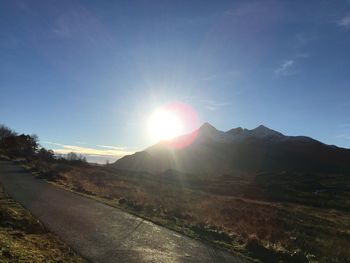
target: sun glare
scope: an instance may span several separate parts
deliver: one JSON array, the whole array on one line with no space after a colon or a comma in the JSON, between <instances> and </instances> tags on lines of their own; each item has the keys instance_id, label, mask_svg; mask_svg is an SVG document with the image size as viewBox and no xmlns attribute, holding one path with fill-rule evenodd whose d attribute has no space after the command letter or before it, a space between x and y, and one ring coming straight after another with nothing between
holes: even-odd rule
<instances>
[{"instance_id":1,"label":"sun glare","mask_svg":"<svg viewBox=\"0 0 350 263\"><path fill-rule=\"evenodd\" d=\"M197 136L197 131L199 123L198 115L194 109L189 105L185 103L179 102L172 102L163 105L156 109L149 117L147 124L149 133L151 138L156 141L161 141L166 142L167 145L173 148L183 148L188 146L192 144L195 140ZM187 136L180 136L185 134Z\"/></svg>"},{"instance_id":2,"label":"sun glare","mask_svg":"<svg viewBox=\"0 0 350 263\"><path fill-rule=\"evenodd\" d=\"M163 109L157 109L150 117L148 124L149 134L156 140L169 140L179 135L183 132L183 124L179 116L177 116L176 112L172 112L171 110Z\"/></svg>"}]
</instances>

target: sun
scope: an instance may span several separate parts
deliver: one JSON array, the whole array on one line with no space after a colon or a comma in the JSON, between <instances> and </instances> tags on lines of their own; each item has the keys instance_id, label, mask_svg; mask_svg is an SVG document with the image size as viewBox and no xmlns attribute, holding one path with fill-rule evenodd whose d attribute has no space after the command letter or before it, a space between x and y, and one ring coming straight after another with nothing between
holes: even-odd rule
<instances>
[{"instance_id":1,"label":"sun","mask_svg":"<svg viewBox=\"0 0 350 263\"><path fill-rule=\"evenodd\" d=\"M182 134L184 128L180 116L178 116L177 112L170 109L159 108L153 112L149 118L148 123L148 129L151 137L156 140L160 141L161 140L170 140Z\"/></svg>"}]
</instances>

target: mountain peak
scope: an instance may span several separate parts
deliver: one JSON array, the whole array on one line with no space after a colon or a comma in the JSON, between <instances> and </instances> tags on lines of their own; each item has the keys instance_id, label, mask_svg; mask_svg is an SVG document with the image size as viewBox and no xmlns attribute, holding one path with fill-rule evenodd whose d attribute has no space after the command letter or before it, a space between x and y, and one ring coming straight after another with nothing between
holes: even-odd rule
<instances>
[{"instance_id":1,"label":"mountain peak","mask_svg":"<svg viewBox=\"0 0 350 263\"><path fill-rule=\"evenodd\" d=\"M200 130L216 131L217 130L214 126L207 122L205 122L200 128Z\"/></svg>"},{"instance_id":2,"label":"mountain peak","mask_svg":"<svg viewBox=\"0 0 350 263\"><path fill-rule=\"evenodd\" d=\"M283 136L283 134L269 128L263 125L260 125L254 129L250 130L251 133L257 136L264 136L262 137L271 136Z\"/></svg>"},{"instance_id":3,"label":"mountain peak","mask_svg":"<svg viewBox=\"0 0 350 263\"><path fill-rule=\"evenodd\" d=\"M233 128L227 131L226 133L227 133L235 135L241 134L241 133L245 131L243 130L246 130L241 127L236 127L238 128Z\"/></svg>"},{"instance_id":4,"label":"mountain peak","mask_svg":"<svg viewBox=\"0 0 350 263\"><path fill-rule=\"evenodd\" d=\"M261 124L262 125L260 125L250 131L275 131L271 129Z\"/></svg>"},{"instance_id":5,"label":"mountain peak","mask_svg":"<svg viewBox=\"0 0 350 263\"><path fill-rule=\"evenodd\" d=\"M269 129L269 128L262 124L257 127L254 129Z\"/></svg>"},{"instance_id":6,"label":"mountain peak","mask_svg":"<svg viewBox=\"0 0 350 263\"><path fill-rule=\"evenodd\" d=\"M312 171L318 172L326 170L343 171L350 171L350 150L340 149L333 146L328 146L308 137L298 136L286 136L263 125L257 127L253 129L235 128L226 132L218 130L209 123L204 123L200 128L193 132L178 138L174 144L160 143L150 147L142 154L138 153L119 159L115 164L118 169L154 173L162 173L166 176L174 177L179 175L174 170L187 174L227 174L245 171L253 172L264 171ZM174 148L173 146L178 144L191 142L184 147Z\"/></svg>"}]
</instances>

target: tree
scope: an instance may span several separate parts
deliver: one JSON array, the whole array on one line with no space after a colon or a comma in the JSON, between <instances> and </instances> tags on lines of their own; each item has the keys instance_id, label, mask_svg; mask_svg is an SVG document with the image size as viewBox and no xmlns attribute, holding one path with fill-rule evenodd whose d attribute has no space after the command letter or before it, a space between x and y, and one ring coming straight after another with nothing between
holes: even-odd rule
<instances>
[{"instance_id":1,"label":"tree","mask_svg":"<svg viewBox=\"0 0 350 263\"><path fill-rule=\"evenodd\" d=\"M66 160L74 162L86 162L86 157L85 157L82 155L80 154L79 156L77 153L71 152L69 153L67 153L66 156Z\"/></svg>"},{"instance_id":2,"label":"tree","mask_svg":"<svg viewBox=\"0 0 350 263\"><path fill-rule=\"evenodd\" d=\"M5 137L2 143L2 146L6 153L12 156L26 157L30 157L36 154L39 146L37 142L37 137L32 137L29 135L21 134L23 135L15 136L11 136Z\"/></svg>"},{"instance_id":3,"label":"tree","mask_svg":"<svg viewBox=\"0 0 350 263\"><path fill-rule=\"evenodd\" d=\"M54 152L52 150L48 150L43 147L38 151L37 155L39 159L43 160L50 161L54 159Z\"/></svg>"},{"instance_id":4,"label":"tree","mask_svg":"<svg viewBox=\"0 0 350 263\"><path fill-rule=\"evenodd\" d=\"M79 159L77 154L73 152L68 153L66 155L66 159L69 161L75 161L79 160Z\"/></svg>"},{"instance_id":5,"label":"tree","mask_svg":"<svg viewBox=\"0 0 350 263\"><path fill-rule=\"evenodd\" d=\"M15 136L17 135L15 131L14 131L8 127L2 124L0 124L0 147L2 147L3 143L6 138L11 136Z\"/></svg>"}]
</instances>

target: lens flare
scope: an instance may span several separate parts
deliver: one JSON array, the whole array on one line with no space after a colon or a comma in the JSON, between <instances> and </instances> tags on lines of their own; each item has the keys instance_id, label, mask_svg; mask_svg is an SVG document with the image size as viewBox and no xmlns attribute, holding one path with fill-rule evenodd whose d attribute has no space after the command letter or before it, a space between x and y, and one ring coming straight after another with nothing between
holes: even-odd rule
<instances>
[{"instance_id":1,"label":"lens flare","mask_svg":"<svg viewBox=\"0 0 350 263\"><path fill-rule=\"evenodd\" d=\"M165 109L157 109L151 116L149 122L149 131L151 135L154 139L161 140L169 140L179 135L183 132L183 125L181 121L177 115L175 113Z\"/></svg>"},{"instance_id":2,"label":"lens flare","mask_svg":"<svg viewBox=\"0 0 350 263\"><path fill-rule=\"evenodd\" d=\"M180 102L175 102L166 104L156 109L151 115L148 121L148 129L149 133L154 140L162 141L168 145L177 148L182 148L190 144L194 141L197 136L197 132L195 131L198 127L199 121L196 113L194 109L190 106L184 103Z\"/></svg>"}]
</instances>

